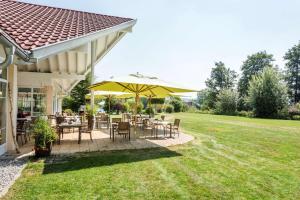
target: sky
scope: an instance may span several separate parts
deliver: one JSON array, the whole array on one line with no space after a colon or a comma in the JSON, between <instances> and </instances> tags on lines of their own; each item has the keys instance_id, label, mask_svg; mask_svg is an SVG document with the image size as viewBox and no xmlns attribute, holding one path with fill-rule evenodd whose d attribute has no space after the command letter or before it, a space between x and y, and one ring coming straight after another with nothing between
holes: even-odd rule
<instances>
[{"instance_id":1,"label":"sky","mask_svg":"<svg viewBox=\"0 0 300 200\"><path fill-rule=\"evenodd\" d=\"M274 55L276 65L283 68L284 64L283 56L288 49L299 42L300 34L300 20L299 13L300 1L295 0L179 0L72 0L22 0L27 2L98 13L133 18L138 20L132 32L126 35L103 59L96 67L95 72L98 81L114 76L121 76L138 72L146 75L155 76L169 82L175 82L184 86L201 90L205 87L205 80L209 77L211 69L216 61L223 61L226 66L239 72L243 61L250 54L265 50L269 53Z\"/></svg>"}]
</instances>

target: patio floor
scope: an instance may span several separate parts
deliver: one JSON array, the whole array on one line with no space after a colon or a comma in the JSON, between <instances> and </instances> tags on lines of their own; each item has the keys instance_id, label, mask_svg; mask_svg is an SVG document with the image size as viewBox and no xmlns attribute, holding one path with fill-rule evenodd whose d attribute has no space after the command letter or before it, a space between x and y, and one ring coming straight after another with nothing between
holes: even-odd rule
<instances>
[{"instance_id":1,"label":"patio floor","mask_svg":"<svg viewBox=\"0 0 300 200\"><path fill-rule=\"evenodd\" d=\"M67 154L81 152L103 151L114 150L137 149L153 148L162 147L167 147L186 143L194 139L193 136L188 135L181 132L178 137L177 133L173 138L169 138L167 134L164 138L162 129L160 130L157 138L151 136L150 132L145 132L137 128L136 132L132 131L131 138L130 142L129 140L117 135L114 143L110 138L109 133L109 129L94 130L92 134L93 140L94 141L90 141L89 134L82 134L82 139L81 144L78 144L78 132L65 133L60 145L56 144L54 145L52 150L52 154ZM21 153L23 155L33 154L33 139L26 144L20 147Z\"/></svg>"}]
</instances>

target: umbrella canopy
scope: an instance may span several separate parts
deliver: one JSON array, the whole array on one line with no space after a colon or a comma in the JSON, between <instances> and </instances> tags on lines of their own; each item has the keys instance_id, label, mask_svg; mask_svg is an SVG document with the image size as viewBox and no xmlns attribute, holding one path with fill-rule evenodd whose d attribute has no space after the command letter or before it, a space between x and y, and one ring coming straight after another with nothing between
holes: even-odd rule
<instances>
[{"instance_id":1,"label":"umbrella canopy","mask_svg":"<svg viewBox=\"0 0 300 200\"><path fill-rule=\"evenodd\" d=\"M123 77L112 77L112 78L95 84L89 87L90 90L97 91L97 90L106 91L122 92L133 93L135 94L136 106L136 110L137 112L137 107L140 96L147 96L154 97L167 96L173 93L196 92L196 90L191 89L187 89L174 84L169 83L165 81L161 80L156 77L151 77L142 75L138 73L136 74L131 74L127 76Z\"/></svg>"}]
</instances>

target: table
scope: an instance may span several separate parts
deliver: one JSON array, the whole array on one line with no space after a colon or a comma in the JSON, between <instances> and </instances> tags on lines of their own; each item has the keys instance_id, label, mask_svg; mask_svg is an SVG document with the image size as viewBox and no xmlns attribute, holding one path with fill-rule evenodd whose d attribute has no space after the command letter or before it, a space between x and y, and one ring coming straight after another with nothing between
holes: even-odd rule
<instances>
[{"instance_id":1,"label":"table","mask_svg":"<svg viewBox=\"0 0 300 200\"><path fill-rule=\"evenodd\" d=\"M157 137L158 128L156 127L161 126L164 128L164 133L165 131L165 127L169 125L170 127L170 138L172 138L172 124L171 122L163 121L156 120L152 122L155 127L156 137Z\"/></svg>"},{"instance_id":2,"label":"table","mask_svg":"<svg viewBox=\"0 0 300 200\"><path fill-rule=\"evenodd\" d=\"M73 124L65 123L60 123L62 124L58 125L59 129L59 142L58 142L60 145L61 135L62 133L63 135L63 130L66 128L77 128L79 129L78 144L80 144L81 140L81 128L84 126L80 123L71 123Z\"/></svg>"}]
</instances>

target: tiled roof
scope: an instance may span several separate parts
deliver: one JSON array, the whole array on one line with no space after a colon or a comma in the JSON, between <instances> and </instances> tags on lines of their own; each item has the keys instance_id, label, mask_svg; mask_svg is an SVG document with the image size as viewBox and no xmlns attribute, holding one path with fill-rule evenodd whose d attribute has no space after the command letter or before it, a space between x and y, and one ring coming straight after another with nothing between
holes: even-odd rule
<instances>
[{"instance_id":1,"label":"tiled roof","mask_svg":"<svg viewBox=\"0 0 300 200\"><path fill-rule=\"evenodd\" d=\"M36 48L82 36L118 25L133 20L131 19L84 12L72 10L39 5L37 5L9 0L0 0L0 29L24 50L32 50Z\"/></svg>"}]
</instances>

